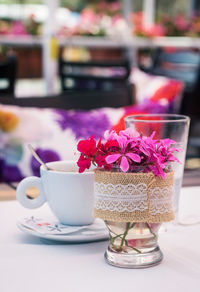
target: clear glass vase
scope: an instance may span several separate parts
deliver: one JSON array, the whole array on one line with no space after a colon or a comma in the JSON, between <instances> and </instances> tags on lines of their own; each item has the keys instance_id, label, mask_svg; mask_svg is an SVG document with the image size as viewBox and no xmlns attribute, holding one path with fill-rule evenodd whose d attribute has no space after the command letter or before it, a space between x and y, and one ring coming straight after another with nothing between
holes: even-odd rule
<instances>
[{"instance_id":1,"label":"clear glass vase","mask_svg":"<svg viewBox=\"0 0 200 292\"><path fill-rule=\"evenodd\" d=\"M177 142L172 146L174 147L181 148L183 151L174 153L181 163L173 162L171 165L174 171L175 177L174 190L175 192L173 204L175 215L175 219L174 223L178 223L179 200L181 187L182 183L185 159L188 137L190 118L186 116L182 115L172 114L138 114L134 115L125 117L125 122L126 128L132 127L131 128L136 131L140 134L144 136L150 136L154 131L155 133L154 138L159 139L163 139L168 138Z\"/></svg>"},{"instance_id":2,"label":"clear glass vase","mask_svg":"<svg viewBox=\"0 0 200 292\"><path fill-rule=\"evenodd\" d=\"M162 222L167 222L174 219L173 204L174 172L169 168L164 179L156 177L153 173L145 173L143 167L137 167L128 170L131 172L122 173L119 167L113 167L112 171L107 171L99 169L95 170L95 185L94 189L95 196L94 217L103 219L109 231L109 244L105 254L105 258L108 263L117 267L130 268L147 268L158 264L163 260L163 255L158 245L158 232Z\"/></svg>"},{"instance_id":3,"label":"clear glass vase","mask_svg":"<svg viewBox=\"0 0 200 292\"><path fill-rule=\"evenodd\" d=\"M105 258L108 263L115 266L126 268L144 268L153 266L158 264L163 260L163 255L158 245L158 231L161 225L160 223L146 223L142 222L138 223L134 222L121 222L105 221L107 227L109 231L109 244L108 248L105 253Z\"/></svg>"}]
</instances>

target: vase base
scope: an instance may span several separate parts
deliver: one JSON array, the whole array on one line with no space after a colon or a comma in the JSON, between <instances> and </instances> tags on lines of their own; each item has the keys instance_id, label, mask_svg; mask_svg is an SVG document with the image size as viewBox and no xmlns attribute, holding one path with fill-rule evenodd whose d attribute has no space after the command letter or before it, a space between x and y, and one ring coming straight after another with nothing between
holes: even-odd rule
<instances>
[{"instance_id":1,"label":"vase base","mask_svg":"<svg viewBox=\"0 0 200 292\"><path fill-rule=\"evenodd\" d=\"M107 250L105 253L105 259L107 263L114 266L124 268L146 268L151 267L157 265L161 262L163 258L163 254L160 249L158 245L153 251L140 254L126 254L118 253L112 250L111 250L109 246Z\"/></svg>"}]
</instances>

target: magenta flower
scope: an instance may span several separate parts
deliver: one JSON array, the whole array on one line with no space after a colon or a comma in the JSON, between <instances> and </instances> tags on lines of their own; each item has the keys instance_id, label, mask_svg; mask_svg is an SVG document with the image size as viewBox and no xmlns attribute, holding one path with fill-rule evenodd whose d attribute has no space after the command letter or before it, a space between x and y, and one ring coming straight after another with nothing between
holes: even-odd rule
<instances>
[{"instance_id":1,"label":"magenta flower","mask_svg":"<svg viewBox=\"0 0 200 292\"><path fill-rule=\"evenodd\" d=\"M130 128L130 127L126 129L119 132L119 136L124 136L130 139L131 138L136 138L140 136L138 132L133 130L133 128Z\"/></svg>"},{"instance_id":2,"label":"magenta flower","mask_svg":"<svg viewBox=\"0 0 200 292\"><path fill-rule=\"evenodd\" d=\"M108 141L112 140L116 140L116 139L118 136L115 131L111 130L113 131L106 130L108 131L105 131L104 136L105 140Z\"/></svg>"},{"instance_id":3,"label":"magenta flower","mask_svg":"<svg viewBox=\"0 0 200 292\"><path fill-rule=\"evenodd\" d=\"M120 168L123 172L127 172L129 168L129 160L134 161L132 162L140 163L141 159L139 155L131 152L129 151L127 151L130 140L126 139L128 138L124 136L118 136L117 139L118 145L119 143L120 153L108 155L105 160L109 164L113 163L120 159Z\"/></svg>"},{"instance_id":4,"label":"magenta flower","mask_svg":"<svg viewBox=\"0 0 200 292\"><path fill-rule=\"evenodd\" d=\"M78 149L81 153L81 155L78 163L80 172L83 172L85 168L90 168L91 163L99 167L102 167L108 171L114 167L119 167L124 172L130 171L135 172L141 171L145 173L152 172L155 176L159 176L165 178L168 171L169 164L172 162L180 162L174 154L174 152L178 152L182 149L174 147L175 141L168 138L158 140L154 139L155 133L154 131L149 137L143 137L131 128L127 129L119 132L119 136L115 131L106 131L104 137L106 141L102 143L101 139L97 144L93 137L92 143L95 145L90 149L91 143L88 143L88 140L80 141L78 145Z\"/></svg>"}]
</instances>

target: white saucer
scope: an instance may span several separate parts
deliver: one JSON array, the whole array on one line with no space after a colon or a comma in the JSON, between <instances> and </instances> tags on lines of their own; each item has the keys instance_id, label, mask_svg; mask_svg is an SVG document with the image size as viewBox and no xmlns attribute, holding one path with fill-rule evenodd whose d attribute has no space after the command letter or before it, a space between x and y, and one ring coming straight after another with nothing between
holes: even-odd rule
<instances>
[{"instance_id":1,"label":"white saucer","mask_svg":"<svg viewBox=\"0 0 200 292\"><path fill-rule=\"evenodd\" d=\"M32 216L30 217L26 217L18 220L17 225L20 230L28 234L38 237L42 239L65 243L73 243L90 242L95 241L104 240L108 239L109 235L108 236L108 231L103 221L99 219L95 219L94 223L90 225L78 226L74 226L64 225L57 222L39 218Z\"/></svg>"}]
</instances>

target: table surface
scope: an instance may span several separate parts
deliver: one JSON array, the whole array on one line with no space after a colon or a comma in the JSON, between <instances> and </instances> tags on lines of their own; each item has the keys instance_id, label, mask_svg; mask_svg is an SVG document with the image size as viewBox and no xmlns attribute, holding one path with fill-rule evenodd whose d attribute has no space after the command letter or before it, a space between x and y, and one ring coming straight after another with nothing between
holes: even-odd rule
<instances>
[{"instance_id":1,"label":"table surface","mask_svg":"<svg viewBox=\"0 0 200 292\"><path fill-rule=\"evenodd\" d=\"M47 205L35 210L29 210L25 209L16 201L0 202L0 286L0 292L37 292L65 291L70 292L89 291L111 291L116 292L129 291L196 292L200 292L200 230L199 225L184 226L178 225L168 227L168 231L160 233L159 238L159 244L164 254L164 260L160 265L146 269L124 269L111 266L106 263L103 256L109 242L107 241L79 244L58 244L52 243L46 244L36 237L20 232L16 226L16 221L19 217L42 214L42 216L49 216L50 212ZM195 214L200 216L200 187L189 187L182 189L180 200L180 216L182 219Z\"/></svg>"}]
</instances>

